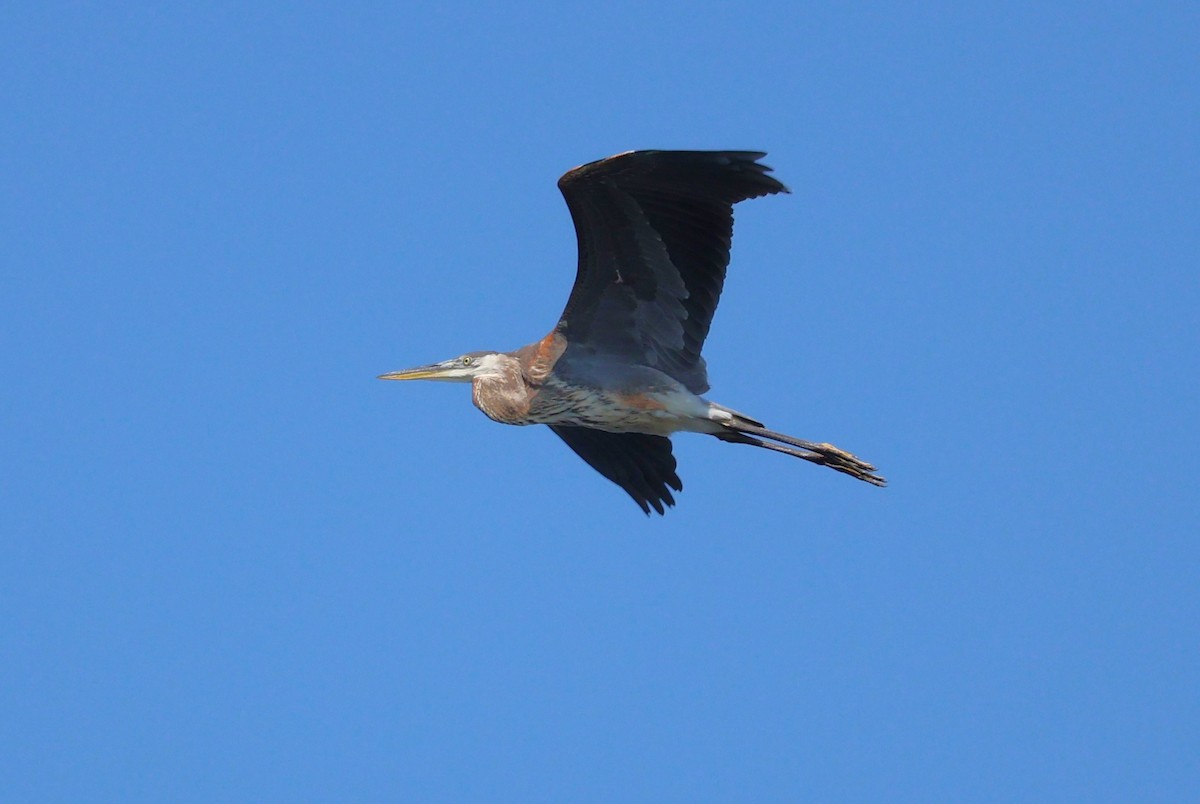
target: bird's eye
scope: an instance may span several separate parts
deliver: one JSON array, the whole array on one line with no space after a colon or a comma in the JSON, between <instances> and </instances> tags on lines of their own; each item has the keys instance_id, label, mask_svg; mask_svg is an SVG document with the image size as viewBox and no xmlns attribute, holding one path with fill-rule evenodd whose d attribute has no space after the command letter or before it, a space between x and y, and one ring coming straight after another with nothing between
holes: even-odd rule
<instances>
[{"instance_id":1,"label":"bird's eye","mask_svg":"<svg viewBox=\"0 0 1200 804\"><path fill-rule=\"evenodd\" d=\"M465 356L460 360L464 366L470 366L474 362L474 358L470 356Z\"/></svg>"}]
</instances>

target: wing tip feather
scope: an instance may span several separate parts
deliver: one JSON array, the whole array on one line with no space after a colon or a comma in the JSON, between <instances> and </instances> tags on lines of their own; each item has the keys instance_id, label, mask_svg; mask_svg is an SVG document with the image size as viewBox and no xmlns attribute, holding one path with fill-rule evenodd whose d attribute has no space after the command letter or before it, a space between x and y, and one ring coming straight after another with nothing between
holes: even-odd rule
<instances>
[{"instance_id":1,"label":"wing tip feather","mask_svg":"<svg viewBox=\"0 0 1200 804\"><path fill-rule=\"evenodd\" d=\"M571 186L590 177L634 171L638 167L647 172L662 168L687 166L694 167L716 163L720 167L750 179L762 192L739 194L738 201L778 193L791 193L790 189L777 179L769 175L774 169L758 161L767 156L767 152L752 150L679 150L643 149L626 151L574 167L563 174L557 182L559 189L565 193Z\"/></svg>"}]
</instances>

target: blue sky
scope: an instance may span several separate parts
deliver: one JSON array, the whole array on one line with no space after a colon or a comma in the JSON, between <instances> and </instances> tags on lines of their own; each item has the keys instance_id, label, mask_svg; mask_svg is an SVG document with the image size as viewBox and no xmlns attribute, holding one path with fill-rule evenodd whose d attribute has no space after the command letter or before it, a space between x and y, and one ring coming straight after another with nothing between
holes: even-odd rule
<instances>
[{"instance_id":1,"label":"blue sky","mask_svg":"<svg viewBox=\"0 0 1200 804\"><path fill-rule=\"evenodd\" d=\"M0 10L0 286L3 464L0 474L0 798L7 800L742 800L1180 800L1196 793L1200 744L1200 506L1192 463L1199 450L1200 85L1196 79L1200 15L1186 4L857 5L836 9L767 4L252 5L22 4ZM515 349L553 326L574 277L574 232L554 182L567 168L630 148L760 148L792 193L739 206L733 264L709 343L711 397L803 438L831 441L877 463L892 485L884 491L782 456L688 435L675 440L685 490L667 517L648 517L542 428L502 428L477 413L464 386L382 384L376 374L481 348Z\"/></svg>"}]
</instances>

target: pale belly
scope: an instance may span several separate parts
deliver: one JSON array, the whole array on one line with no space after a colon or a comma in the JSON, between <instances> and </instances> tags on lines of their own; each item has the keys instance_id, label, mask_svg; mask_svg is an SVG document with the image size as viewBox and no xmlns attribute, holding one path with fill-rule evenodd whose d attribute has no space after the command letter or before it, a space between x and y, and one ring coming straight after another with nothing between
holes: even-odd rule
<instances>
[{"instance_id":1,"label":"pale belly","mask_svg":"<svg viewBox=\"0 0 1200 804\"><path fill-rule=\"evenodd\" d=\"M535 423L587 427L612 432L630 432L665 435L680 431L710 432L715 428L710 416L710 406L706 400L685 390L672 390L624 393L573 388L545 389L534 398L525 421L512 423L527 424Z\"/></svg>"}]
</instances>

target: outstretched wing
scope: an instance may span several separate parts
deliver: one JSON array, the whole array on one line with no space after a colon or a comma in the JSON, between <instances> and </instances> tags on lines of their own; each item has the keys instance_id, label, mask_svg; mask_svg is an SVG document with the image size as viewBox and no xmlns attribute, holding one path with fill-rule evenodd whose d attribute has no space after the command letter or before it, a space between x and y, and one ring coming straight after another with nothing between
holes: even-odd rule
<instances>
[{"instance_id":1,"label":"outstretched wing","mask_svg":"<svg viewBox=\"0 0 1200 804\"><path fill-rule=\"evenodd\" d=\"M708 390L706 370L700 354L722 290L730 255L734 204L742 200L787 191L758 161L764 153L731 151L633 151L578 167L563 175L558 184L571 213L578 240L577 278L556 330L566 336L571 353L607 357L653 367L675 378L696 394Z\"/></svg>"},{"instance_id":2,"label":"outstretched wing","mask_svg":"<svg viewBox=\"0 0 1200 804\"><path fill-rule=\"evenodd\" d=\"M648 515L652 506L660 515L665 513L664 505L673 506L675 501L669 489L682 490L682 483L675 471L676 465L670 440L666 437L634 433L614 433L581 427L551 425L551 429L578 455L601 474L625 490Z\"/></svg>"}]
</instances>

